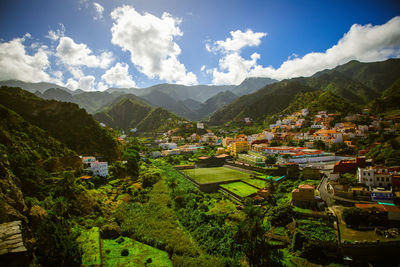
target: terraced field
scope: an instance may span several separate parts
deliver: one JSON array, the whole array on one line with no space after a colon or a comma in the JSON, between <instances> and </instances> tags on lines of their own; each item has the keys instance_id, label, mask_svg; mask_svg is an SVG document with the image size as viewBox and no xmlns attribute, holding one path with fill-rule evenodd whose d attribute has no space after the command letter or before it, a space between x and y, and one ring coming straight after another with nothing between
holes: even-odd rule
<instances>
[{"instance_id":1,"label":"terraced field","mask_svg":"<svg viewBox=\"0 0 400 267\"><path fill-rule=\"evenodd\" d=\"M220 187L235 194L236 195L242 198L247 197L257 192L259 190L258 189L243 182L234 182L232 183L220 185Z\"/></svg>"},{"instance_id":2,"label":"terraced field","mask_svg":"<svg viewBox=\"0 0 400 267\"><path fill-rule=\"evenodd\" d=\"M184 170L183 172L201 184L206 183L214 183L228 181L237 180L241 180L250 178L250 174L229 168L225 167L215 167L213 168L204 168L192 169Z\"/></svg>"}]
</instances>

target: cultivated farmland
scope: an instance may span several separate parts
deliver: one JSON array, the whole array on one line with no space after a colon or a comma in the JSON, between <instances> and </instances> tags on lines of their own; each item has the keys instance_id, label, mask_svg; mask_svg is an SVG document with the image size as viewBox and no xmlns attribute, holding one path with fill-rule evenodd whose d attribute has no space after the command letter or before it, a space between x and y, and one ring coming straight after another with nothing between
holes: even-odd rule
<instances>
[{"instance_id":1,"label":"cultivated farmland","mask_svg":"<svg viewBox=\"0 0 400 267\"><path fill-rule=\"evenodd\" d=\"M241 180L250 178L250 174L229 168L225 167L216 167L214 168L204 168L192 169L184 170L184 173L194 179L197 183L201 184L206 183L217 183L221 182L237 180Z\"/></svg>"}]
</instances>

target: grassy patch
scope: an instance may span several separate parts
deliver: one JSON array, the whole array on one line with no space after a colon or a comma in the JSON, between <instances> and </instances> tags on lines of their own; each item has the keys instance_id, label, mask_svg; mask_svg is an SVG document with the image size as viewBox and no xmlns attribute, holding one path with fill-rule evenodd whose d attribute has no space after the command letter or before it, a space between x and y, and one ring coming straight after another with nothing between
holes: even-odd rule
<instances>
[{"instance_id":1,"label":"grassy patch","mask_svg":"<svg viewBox=\"0 0 400 267\"><path fill-rule=\"evenodd\" d=\"M265 188L268 184L268 182L264 180L256 179L246 179L248 180L243 180L247 183L261 189L261 188Z\"/></svg>"},{"instance_id":2,"label":"grassy patch","mask_svg":"<svg viewBox=\"0 0 400 267\"><path fill-rule=\"evenodd\" d=\"M188 235L183 230L173 209L169 207L172 203L168 191L167 187L163 181L159 181L154 186L152 190L148 195L149 199L148 203L142 204L133 203L129 204L122 204L117 210L115 216L121 223L121 228L123 233L132 235L135 239L153 246L166 250L170 253L185 254L194 256L199 254L199 248L193 243Z\"/></svg>"},{"instance_id":3,"label":"grassy patch","mask_svg":"<svg viewBox=\"0 0 400 267\"><path fill-rule=\"evenodd\" d=\"M103 266L154 266L156 267L161 266L165 267L170 266L172 267L172 264L166 252L152 247L125 237L121 243L116 242L119 239L111 240L103 240L103 253L104 257ZM121 252L125 249L130 253L126 256L121 256Z\"/></svg>"},{"instance_id":4,"label":"grassy patch","mask_svg":"<svg viewBox=\"0 0 400 267\"><path fill-rule=\"evenodd\" d=\"M208 183L228 181L235 180L239 180L246 179L250 178L250 174L236 170L224 167L216 167L214 168L203 168L184 170L184 173L194 179L199 183Z\"/></svg>"},{"instance_id":5,"label":"grassy patch","mask_svg":"<svg viewBox=\"0 0 400 267\"><path fill-rule=\"evenodd\" d=\"M99 228L97 227L90 228L92 229L82 231L81 235L78 237L77 242L81 245L83 253L82 258L82 265L89 266L98 265L99 267L101 263L100 244L100 237Z\"/></svg>"},{"instance_id":6,"label":"grassy patch","mask_svg":"<svg viewBox=\"0 0 400 267\"><path fill-rule=\"evenodd\" d=\"M294 206L293 209L294 212L302 213L307 214L311 214L311 210L310 209L306 209L300 208L296 206Z\"/></svg>"},{"instance_id":7,"label":"grassy patch","mask_svg":"<svg viewBox=\"0 0 400 267\"><path fill-rule=\"evenodd\" d=\"M221 185L222 188L227 190L239 196L240 197L246 197L258 191L258 189L247 184L242 182L232 182L234 183L225 184Z\"/></svg>"}]
</instances>

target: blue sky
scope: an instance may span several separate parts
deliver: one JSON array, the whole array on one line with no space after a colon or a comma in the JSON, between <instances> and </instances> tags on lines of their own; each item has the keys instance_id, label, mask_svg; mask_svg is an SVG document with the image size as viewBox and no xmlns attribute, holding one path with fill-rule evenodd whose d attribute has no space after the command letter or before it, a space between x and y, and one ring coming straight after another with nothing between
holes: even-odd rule
<instances>
[{"instance_id":1,"label":"blue sky","mask_svg":"<svg viewBox=\"0 0 400 267\"><path fill-rule=\"evenodd\" d=\"M399 1L256 1L222 0L218 1L166 0L123 0L109 1L105 0L31 1L2 0L0 6L0 80L17 79L34 82L44 81L53 82L74 89L103 90L109 87L145 87L159 83L204 84L237 84L247 77L256 76L280 79L309 75L326 68L332 68L353 59L365 62L377 61L400 56L400 6Z\"/></svg>"}]
</instances>

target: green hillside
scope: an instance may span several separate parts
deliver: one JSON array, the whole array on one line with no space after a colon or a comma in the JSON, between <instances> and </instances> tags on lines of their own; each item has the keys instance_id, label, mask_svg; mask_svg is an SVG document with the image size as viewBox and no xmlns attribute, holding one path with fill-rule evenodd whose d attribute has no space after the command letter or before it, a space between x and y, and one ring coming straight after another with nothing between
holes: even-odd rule
<instances>
[{"instance_id":1,"label":"green hillside","mask_svg":"<svg viewBox=\"0 0 400 267\"><path fill-rule=\"evenodd\" d=\"M143 120L152 109L150 105L138 100L132 95L128 96L125 96L118 98L109 106L107 106L93 116L100 122L102 122L111 127L115 129L127 129Z\"/></svg>"},{"instance_id":2,"label":"green hillside","mask_svg":"<svg viewBox=\"0 0 400 267\"><path fill-rule=\"evenodd\" d=\"M300 93L296 96L294 101L284 110L279 114L290 114L304 108L308 108L311 114L316 114L318 111L325 110L332 113L346 114L350 112L356 112L360 111L360 106L353 104L349 101L329 91L325 92L319 90L311 92Z\"/></svg>"},{"instance_id":3,"label":"green hillside","mask_svg":"<svg viewBox=\"0 0 400 267\"><path fill-rule=\"evenodd\" d=\"M370 107L372 112L377 113L382 113L394 110L396 110L400 109L400 78L392 84L388 89L383 92L381 96L370 103L369 106Z\"/></svg>"},{"instance_id":4,"label":"green hillside","mask_svg":"<svg viewBox=\"0 0 400 267\"><path fill-rule=\"evenodd\" d=\"M155 132L164 131L177 126L177 121L182 119L170 112L162 108L154 108L142 99L133 95L123 95L115 100L109 105L105 107L99 112L93 115L97 120L115 129L122 129L127 130L131 128L137 128L138 132Z\"/></svg>"},{"instance_id":5,"label":"green hillside","mask_svg":"<svg viewBox=\"0 0 400 267\"><path fill-rule=\"evenodd\" d=\"M245 117L249 117L256 121L261 121L270 115L276 114L290 107L290 110L308 107L316 109L320 108L334 112L342 112L359 110L361 106L365 105L376 99L383 99L380 110L385 111L384 103L388 103L391 108L395 108L398 84L394 82L400 78L400 59L390 59L382 62L362 63L355 61L339 66L332 70L326 70L319 72L308 78L300 77L287 80L268 85L254 93L249 95L242 96L232 103L216 111L210 118L211 124L222 124L233 120L240 121ZM329 92L329 94L322 94L322 92ZM386 95L381 95L384 90ZM380 108L378 104L376 108Z\"/></svg>"},{"instance_id":6,"label":"green hillside","mask_svg":"<svg viewBox=\"0 0 400 267\"><path fill-rule=\"evenodd\" d=\"M101 156L108 160L114 160L120 157L120 153L118 145L110 132L98 124L91 115L90 115L83 109L79 108L76 104L60 102L53 100L44 100L38 97L33 94L19 88L3 87L0 88L0 103L10 109L17 113L28 122L48 132L51 136L65 144L69 148L81 154Z\"/></svg>"},{"instance_id":7,"label":"green hillside","mask_svg":"<svg viewBox=\"0 0 400 267\"><path fill-rule=\"evenodd\" d=\"M354 60L349 62L346 64L336 67L334 70L339 72L345 75L351 79L357 81L374 90L379 93L383 92L385 90L393 84L400 76L400 59L389 59L384 61L378 62L366 63L362 63Z\"/></svg>"},{"instance_id":8,"label":"green hillside","mask_svg":"<svg viewBox=\"0 0 400 267\"><path fill-rule=\"evenodd\" d=\"M80 169L82 164L80 159L76 153L65 146L65 145L51 137L48 133L26 121L16 113L0 104L0 171L2 178L0 184L0 218L7 215L13 214L12 207L15 209L13 213L18 214L23 210L20 189L24 194L33 195L38 195L41 190L46 186L45 179L49 177L49 173L64 170L68 168L75 169Z\"/></svg>"},{"instance_id":9,"label":"green hillside","mask_svg":"<svg viewBox=\"0 0 400 267\"><path fill-rule=\"evenodd\" d=\"M214 124L218 124L233 120L243 120L243 118L248 117L259 121L263 120L266 116L275 114L288 107L297 93L313 91L314 89L304 84L288 80L287 80L269 85L252 94L243 96L237 99L232 103L216 111L210 118L210 122Z\"/></svg>"}]
</instances>

